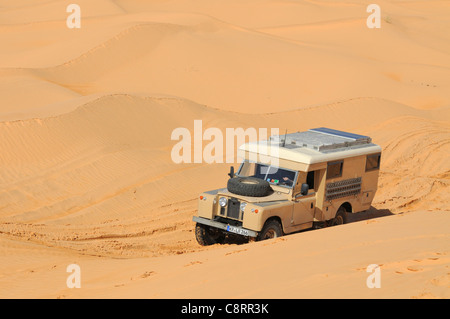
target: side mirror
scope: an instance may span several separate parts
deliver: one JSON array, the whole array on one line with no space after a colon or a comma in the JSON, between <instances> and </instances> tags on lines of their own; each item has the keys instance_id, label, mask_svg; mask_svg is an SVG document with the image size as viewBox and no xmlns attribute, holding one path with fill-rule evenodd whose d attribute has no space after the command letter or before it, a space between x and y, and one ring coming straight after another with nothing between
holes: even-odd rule
<instances>
[{"instance_id":1,"label":"side mirror","mask_svg":"<svg viewBox=\"0 0 450 319\"><path fill-rule=\"evenodd\" d=\"M301 195L305 196L306 195L308 194L309 189L309 185L305 183L304 182L301 186L301 192L300 190Z\"/></svg>"},{"instance_id":2,"label":"side mirror","mask_svg":"<svg viewBox=\"0 0 450 319\"><path fill-rule=\"evenodd\" d=\"M234 171L234 166L231 166L230 168L230 172L228 174L230 178L233 178L235 174Z\"/></svg>"}]
</instances>

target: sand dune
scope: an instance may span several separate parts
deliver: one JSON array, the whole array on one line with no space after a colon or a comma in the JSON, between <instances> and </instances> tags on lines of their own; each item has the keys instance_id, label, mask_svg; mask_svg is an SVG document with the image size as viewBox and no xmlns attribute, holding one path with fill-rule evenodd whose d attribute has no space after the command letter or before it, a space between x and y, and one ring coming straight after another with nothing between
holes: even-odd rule
<instances>
[{"instance_id":1,"label":"sand dune","mask_svg":"<svg viewBox=\"0 0 450 319\"><path fill-rule=\"evenodd\" d=\"M75 59L56 67L34 70L33 74L84 95L102 92L136 92L149 94L160 93L185 97L203 104L212 105L226 110L256 113L294 109L314 104L356 97L380 97L422 108L439 107L450 103L445 97L449 87L448 78L448 63L440 67L420 63L413 56L414 64L405 62L394 66L387 63L383 66L370 55L366 57L362 55L355 56L355 52L339 54L311 45L294 42L241 28L213 20L205 22L202 16L198 25L188 26L172 23L152 23L134 26ZM432 98L436 92L440 99ZM174 51L183 53L174 56ZM246 77L240 75L245 71Z\"/></svg>"},{"instance_id":2,"label":"sand dune","mask_svg":"<svg viewBox=\"0 0 450 319\"><path fill-rule=\"evenodd\" d=\"M353 127L358 131L369 134L386 149L387 155L383 158L383 162L377 208L404 211L411 207L449 210L449 202L445 195L449 188L448 175L450 169L445 156L449 150L450 131L448 125L432 120L435 110L419 110L378 99L359 99L289 112L258 115L241 114L237 122L235 113L210 108L178 98L153 98L124 95L112 95L99 98L69 113L53 117L0 123L1 148L11 150L0 156L2 163L0 185L2 185L0 219L6 223L2 231L13 234L20 227L19 237L25 239L35 232L38 241L94 254L121 255L149 255L197 249L192 233L191 217L196 208L196 195L205 189L222 187L226 181L227 164L214 165L200 164L174 164L170 157L171 148L176 142L170 140L171 132L178 127L191 128L195 119L201 118L205 129L212 126L222 129L236 125L245 128L250 124L258 123L259 127L286 129L293 131L323 125L341 129ZM173 236L169 241L182 240L179 250L161 249L167 242L168 235ZM111 250L109 246L130 242L128 250ZM355 123L355 118L362 119L374 106L379 111L365 121L361 120ZM168 233L161 240L152 238L161 236L161 232ZM317 118L318 113L327 115ZM298 124L299 117L304 124ZM429 161L430 153L434 155Z\"/></svg>"},{"instance_id":3,"label":"sand dune","mask_svg":"<svg viewBox=\"0 0 450 319\"><path fill-rule=\"evenodd\" d=\"M358 97L374 97L383 98L420 108L435 108L449 105L448 58L448 48L435 45L445 36L440 33L425 43L420 23L413 23L411 27L408 19L400 17L379 30L371 30L364 26L366 14L359 18L348 18L347 23L326 20L316 21L294 30L294 34L285 34L283 30L293 30L290 26L265 27L254 30L200 13L172 14L163 11L144 14L119 15L116 19L100 17L114 30L122 29L112 37L110 28L101 27L88 16L89 39L105 39L95 46L83 40L88 36L75 35L75 43L84 42L85 52L80 52L80 46L72 45L68 48L77 47L78 56L54 43L37 55L48 54L50 48L72 58L46 67L30 67L17 69L18 74L36 77L83 95L99 93L141 93L149 95L159 93L178 96L226 110L254 113L288 110ZM62 25L54 33L54 41L72 37ZM46 58L33 58L42 65ZM333 30L332 36L322 30L326 28Z\"/></svg>"},{"instance_id":4,"label":"sand dune","mask_svg":"<svg viewBox=\"0 0 450 319\"><path fill-rule=\"evenodd\" d=\"M204 297L299 298L332 297L397 298L448 298L448 229L450 177L450 63L448 3L444 1L379 1L383 11L382 29L376 30L366 28L366 1L133 1L109 0L76 2L82 7L82 29L72 31L65 26L67 2L34 0L1 2L0 13L0 127L0 297ZM192 130L195 120L201 120L205 128L274 128L290 132L324 126L370 135L383 149L379 188L371 210L353 216L351 225L296 234L275 241L252 244L200 247L194 240L192 218L196 210L198 192L225 186L230 164L176 164L171 160L172 130L182 127ZM365 267L372 263L381 264L387 289L371 290L365 286ZM83 270L83 290L66 289L66 265L80 262ZM284 271L283 265L303 271L291 281L269 278L264 287L259 280L275 270ZM231 281L212 276L215 271L242 264ZM282 258L265 263L260 259L268 254ZM206 273L213 279L201 280Z\"/></svg>"}]
</instances>

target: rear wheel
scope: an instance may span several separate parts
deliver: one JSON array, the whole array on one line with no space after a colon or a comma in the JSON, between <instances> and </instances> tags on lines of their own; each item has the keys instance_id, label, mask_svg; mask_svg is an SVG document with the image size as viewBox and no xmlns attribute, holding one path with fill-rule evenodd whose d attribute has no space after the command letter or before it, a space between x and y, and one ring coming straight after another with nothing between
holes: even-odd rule
<instances>
[{"instance_id":1,"label":"rear wheel","mask_svg":"<svg viewBox=\"0 0 450 319\"><path fill-rule=\"evenodd\" d=\"M338 210L335 217L331 222L331 226L341 225L347 223L347 212L346 210L342 205Z\"/></svg>"},{"instance_id":2,"label":"rear wheel","mask_svg":"<svg viewBox=\"0 0 450 319\"><path fill-rule=\"evenodd\" d=\"M221 243L225 240L225 235L219 230L209 226L198 223L196 225L195 232L195 236L198 243L203 246L207 246L215 244Z\"/></svg>"},{"instance_id":3,"label":"rear wheel","mask_svg":"<svg viewBox=\"0 0 450 319\"><path fill-rule=\"evenodd\" d=\"M275 238L283 236L283 233L281 224L276 220L271 220L267 222L266 223L260 233L258 234L257 239L258 241Z\"/></svg>"}]
</instances>

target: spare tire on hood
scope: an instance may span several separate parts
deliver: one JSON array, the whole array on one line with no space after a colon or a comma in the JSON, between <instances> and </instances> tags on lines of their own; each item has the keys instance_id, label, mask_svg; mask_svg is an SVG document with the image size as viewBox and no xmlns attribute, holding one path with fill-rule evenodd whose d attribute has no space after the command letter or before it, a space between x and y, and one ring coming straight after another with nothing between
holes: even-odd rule
<instances>
[{"instance_id":1,"label":"spare tire on hood","mask_svg":"<svg viewBox=\"0 0 450 319\"><path fill-rule=\"evenodd\" d=\"M269 182L258 178L248 177L237 177L228 179L227 187L228 191L234 194L245 196L257 197L261 197L269 195L272 191Z\"/></svg>"}]
</instances>

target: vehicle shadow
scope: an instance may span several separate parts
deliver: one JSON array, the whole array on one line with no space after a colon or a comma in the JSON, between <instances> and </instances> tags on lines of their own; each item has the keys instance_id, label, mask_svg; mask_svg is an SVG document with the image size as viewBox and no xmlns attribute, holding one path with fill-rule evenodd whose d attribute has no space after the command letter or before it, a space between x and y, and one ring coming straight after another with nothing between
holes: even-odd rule
<instances>
[{"instance_id":1,"label":"vehicle shadow","mask_svg":"<svg viewBox=\"0 0 450 319\"><path fill-rule=\"evenodd\" d=\"M375 207L371 206L368 210L356 213L351 213L347 215L347 223L351 223L356 222L372 219L383 217L387 216L394 215L389 209L376 209Z\"/></svg>"},{"instance_id":2,"label":"vehicle shadow","mask_svg":"<svg viewBox=\"0 0 450 319\"><path fill-rule=\"evenodd\" d=\"M347 214L347 224L362 221L383 217L394 215L389 209L376 209L375 207L371 206L368 210L356 213L351 213ZM228 234L225 238L223 244L234 244L238 245L245 244L249 243L249 239L238 235ZM324 227L319 227L315 228L311 228L303 230L292 234L296 234L304 232L313 231Z\"/></svg>"}]
</instances>

